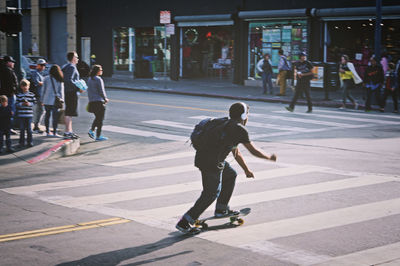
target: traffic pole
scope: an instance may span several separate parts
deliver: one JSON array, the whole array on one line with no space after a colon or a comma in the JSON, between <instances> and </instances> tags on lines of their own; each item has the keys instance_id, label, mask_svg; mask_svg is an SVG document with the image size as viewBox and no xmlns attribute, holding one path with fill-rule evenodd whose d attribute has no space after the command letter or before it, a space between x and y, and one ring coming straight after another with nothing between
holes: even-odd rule
<instances>
[{"instance_id":1,"label":"traffic pole","mask_svg":"<svg viewBox=\"0 0 400 266\"><path fill-rule=\"evenodd\" d=\"M375 56L378 63L380 62L381 56L381 28L382 14L382 0L376 0L376 15L375 34Z\"/></svg>"}]
</instances>

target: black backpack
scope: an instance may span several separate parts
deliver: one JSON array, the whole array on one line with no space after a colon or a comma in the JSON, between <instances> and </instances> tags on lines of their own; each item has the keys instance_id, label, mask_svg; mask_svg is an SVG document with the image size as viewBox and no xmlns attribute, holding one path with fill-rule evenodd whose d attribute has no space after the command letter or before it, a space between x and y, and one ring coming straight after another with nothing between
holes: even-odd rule
<instances>
[{"instance_id":1,"label":"black backpack","mask_svg":"<svg viewBox=\"0 0 400 266\"><path fill-rule=\"evenodd\" d=\"M226 135L225 130L226 125L229 123L229 118L226 117L222 118L218 118L214 119L208 118L201 121L197 124L192 132L190 137L192 146L197 150L202 150L219 147L223 142Z\"/></svg>"}]
</instances>

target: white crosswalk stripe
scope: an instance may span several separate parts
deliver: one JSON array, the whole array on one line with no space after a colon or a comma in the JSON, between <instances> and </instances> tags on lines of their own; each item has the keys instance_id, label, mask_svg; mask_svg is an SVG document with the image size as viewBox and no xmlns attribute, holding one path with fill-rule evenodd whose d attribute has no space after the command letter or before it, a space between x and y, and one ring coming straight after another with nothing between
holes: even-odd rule
<instances>
[{"instance_id":1,"label":"white crosswalk stripe","mask_svg":"<svg viewBox=\"0 0 400 266\"><path fill-rule=\"evenodd\" d=\"M127 218L151 226L173 231L178 218L192 206L193 202L188 202L185 197L190 193L195 196L200 194L202 181L188 178L199 173L193 165L187 161L193 161L193 150L106 163L104 165L113 167L117 169L132 166L141 166L152 163L148 170L138 170L134 168L124 168L130 172L111 175L73 180L6 188L0 190L4 192L38 198L58 205ZM370 261L376 264L398 259L399 243L379 247L379 240L373 249L333 257L328 254L320 254L305 248L301 249L275 243L275 239L295 237L300 234L310 234L319 230L340 228L346 226L355 226L359 223L366 223L370 221L400 215L400 196L376 199L349 205L339 205L323 210L306 212L292 217L283 217L266 221L261 213L253 213L248 216L249 223L235 229L210 231L204 232L197 237L213 242L264 254L286 262L302 265L355 265L359 262ZM246 161L255 167L255 180L249 180L241 173L237 179L237 187L243 189L241 193L233 195L230 204L233 208L260 206L276 203L283 203L289 199L295 199L300 203L304 197L323 198L326 193L351 193L355 191L377 186L381 188L399 186L400 176L340 170L318 166L267 162L250 158ZM310 182L294 184L282 187L271 188L267 185L284 178L292 178L294 183L300 174ZM334 179L328 178L313 182L313 174L328 175L337 175ZM125 207L134 201L153 202L143 207ZM109 187L107 191L94 192L86 196L83 191L91 191L99 186ZM146 185L139 188L122 186L127 182L133 181ZM169 175L181 175L180 182L174 184L174 179L164 179ZM162 180L162 183L145 182L156 179ZM164 198L169 197L176 200L169 201ZM328 198L318 204L324 205ZM214 206L210 206L208 211L212 211ZM385 254L379 258L378 253Z\"/></svg>"}]
</instances>

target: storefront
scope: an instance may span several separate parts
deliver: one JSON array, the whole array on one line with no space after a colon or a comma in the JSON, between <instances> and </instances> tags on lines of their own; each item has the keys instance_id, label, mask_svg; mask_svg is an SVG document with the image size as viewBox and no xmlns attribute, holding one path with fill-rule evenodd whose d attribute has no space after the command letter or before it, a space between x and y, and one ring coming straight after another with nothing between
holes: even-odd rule
<instances>
[{"instance_id":1,"label":"storefront","mask_svg":"<svg viewBox=\"0 0 400 266\"><path fill-rule=\"evenodd\" d=\"M178 16L174 18L179 28L180 38L180 61L179 72L181 78L214 78L231 80L233 73L234 48L233 21L230 15L206 15L202 16Z\"/></svg>"},{"instance_id":2,"label":"storefront","mask_svg":"<svg viewBox=\"0 0 400 266\"><path fill-rule=\"evenodd\" d=\"M170 39L167 35L167 49L165 49L165 38L166 34L163 25L158 27L138 28L125 27L115 28L113 31L114 67L114 71L125 71L134 72L136 78L156 78L164 75L165 69L168 75L170 68ZM164 63L167 66L164 68Z\"/></svg>"},{"instance_id":3,"label":"storefront","mask_svg":"<svg viewBox=\"0 0 400 266\"><path fill-rule=\"evenodd\" d=\"M362 77L367 66L370 57L374 54L375 46L375 29L376 7L365 7L363 8L353 8L321 9L313 11L312 15L320 18L324 26L325 35L324 36L324 62L339 62L341 55L347 54L355 66L358 73ZM389 60L397 60L400 56L400 6L382 7L382 21L381 25L382 31L381 55L386 55Z\"/></svg>"},{"instance_id":4,"label":"storefront","mask_svg":"<svg viewBox=\"0 0 400 266\"><path fill-rule=\"evenodd\" d=\"M248 45L247 80L259 80L261 77L256 69L257 62L262 59L264 54L269 54L272 62L274 78L278 72L277 68L279 61L278 51L282 49L287 57L290 61L295 61L299 59L299 53L308 51L308 38L309 32L305 9L295 9L293 10L254 11L244 11L239 13L239 18L243 19L248 22Z\"/></svg>"}]
</instances>

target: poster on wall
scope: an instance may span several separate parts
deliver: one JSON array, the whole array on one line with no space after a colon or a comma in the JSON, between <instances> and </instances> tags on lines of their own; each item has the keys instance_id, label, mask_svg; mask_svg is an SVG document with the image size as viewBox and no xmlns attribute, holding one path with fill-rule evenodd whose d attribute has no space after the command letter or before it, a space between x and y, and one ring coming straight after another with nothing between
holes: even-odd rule
<instances>
[{"instance_id":1,"label":"poster on wall","mask_svg":"<svg viewBox=\"0 0 400 266\"><path fill-rule=\"evenodd\" d=\"M271 56L272 65L275 66L277 66L279 62L279 60L280 58L278 53L279 49L272 49Z\"/></svg>"},{"instance_id":2,"label":"poster on wall","mask_svg":"<svg viewBox=\"0 0 400 266\"><path fill-rule=\"evenodd\" d=\"M282 35L282 42L291 42L292 30L292 26L283 26Z\"/></svg>"},{"instance_id":3,"label":"poster on wall","mask_svg":"<svg viewBox=\"0 0 400 266\"><path fill-rule=\"evenodd\" d=\"M270 30L271 42L281 42L281 30L279 29L272 29Z\"/></svg>"},{"instance_id":4,"label":"poster on wall","mask_svg":"<svg viewBox=\"0 0 400 266\"><path fill-rule=\"evenodd\" d=\"M301 41L302 39L302 29L300 28L292 28L292 37L293 41Z\"/></svg>"},{"instance_id":5,"label":"poster on wall","mask_svg":"<svg viewBox=\"0 0 400 266\"><path fill-rule=\"evenodd\" d=\"M302 30L302 42L305 43L307 42L307 31L306 30Z\"/></svg>"},{"instance_id":6,"label":"poster on wall","mask_svg":"<svg viewBox=\"0 0 400 266\"><path fill-rule=\"evenodd\" d=\"M269 29L264 29L263 32L262 39L263 43L266 43L271 42L271 38L270 31Z\"/></svg>"}]
</instances>

